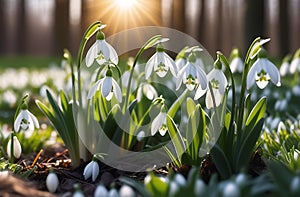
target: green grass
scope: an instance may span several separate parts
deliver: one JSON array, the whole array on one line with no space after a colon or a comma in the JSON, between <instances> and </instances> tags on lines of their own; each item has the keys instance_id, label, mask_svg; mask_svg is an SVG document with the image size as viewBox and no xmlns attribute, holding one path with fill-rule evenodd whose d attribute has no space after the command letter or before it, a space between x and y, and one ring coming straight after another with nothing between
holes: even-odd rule
<instances>
[{"instance_id":1,"label":"green grass","mask_svg":"<svg viewBox=\"0 0 300 197\"><path fill-rule=\"evenodd\" d=\"M60 65L61 58L59 57L43 57L23 56L0 56L0 69L11 68L19 68L23 67L38 68L45 68L49 66L49 65L53 63L57 65Z\"/></svg>"}]
</instances>

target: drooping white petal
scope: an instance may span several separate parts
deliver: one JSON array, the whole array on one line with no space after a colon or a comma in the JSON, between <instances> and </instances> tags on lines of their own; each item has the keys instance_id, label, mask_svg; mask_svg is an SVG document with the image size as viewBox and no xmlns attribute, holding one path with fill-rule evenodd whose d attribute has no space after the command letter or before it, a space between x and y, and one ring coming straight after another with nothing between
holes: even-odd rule
<instances>
[{"instance_id":1,"label":"drooping white petal","mask_svg":"<svg viewBox=\"0 0 300 197\"><path fill-rule=\"evenodd\" d=\"M154 98L158 97L157 91L155 89L152 85L148 84L144 84L143 87L143 92L145 95L149 100L153 100Z\"/></svg>"},{"instance_id":2,"label":"drooping white petal","mask_svg":"<svg viewBox=\"0 0 300 197\"><path fill-rule=\"evenodd\" d=\"M106 97L105 97L107 101L110 101L112 98L114 94L112 91L110 92L109 93Z\"/></svg>"},{"instance_id":3,"label":"drooping white petal","mask_svg":"<svg viewBox=\"0 0 300 197\"><path fill-rule=\"evenodd\" d=\"M86 66L89 67L93 64L94 61L97 56L96 45L96 41L90 48L87 53L85 61L86 61Z\"/></svg>"},{"instance_id":4,"label":"drooping white petal","mask_svg":"<svg viewBox=\"0 0 300 197\"><path fill-rule=\"evenodd\" d=\"M145 132L144 131L140 131L137 135L136 137L138 142L139 140L139 142L142 141L145 137Z\"/></svg>"},{"instance_id":5,"label":"drooping white petal","mask_svg":"<svg viewBox=\"0 0 300 197\"><path fill-rule=\"evenodd\" d=\"M182 83L185 72L185 71L187 68L189 63L188 62L185 66L184 64L184 68L183 66L179 71L177 75L177 80L176 89L177 91L180 87Z\"/></svg>"},{"instance_id":6,"label":"drooping white petal","mask_svg":"<svg viewBox=\"0 0 300 197\"><path fill-rule=\"evenodd\" d=\"M300 69L300 58L296 58L292 60L290 67L290 73L293 74L298 70Z\"/></svg>"},{"instance_id":7,"label":"drooping white petal","mask_svg":"<svg viewBox=\"0 0 300 197\"><path fill-rule=\"evenodd\" d=\"M107 197L108 196L108 192L106 188L102 185L98 185L94 193L94 197Z\"/></svg>"},{"instance_id":8,"label":"drooping white petal","mask_svg":"<svg viewBox=\"0 0 300 197\"><path fill-rule=\"evenodd\" d=\"M215 104L217 108L221 103L223 94L221 94L219 90L215 89L214 88L212 93L211 92L209 89L206 94L206 98L205 103L206 101L206 106L209 110L210 109L214 107L212 94L213 94L215 100Z\"/></svg>"},{"instance_id":9,"label":"drooping white petal","mask_svg":"<svg viewBox=\"0 0 300 197\"><path fill-rule=\"evenodd\" d=\"M99 65L103 65L104 63L108 62L109 58L109 49L105 40L96 40L96 53L97 51L96 61L97 61Z\"/></svg>"},{"instance_id":10,"label":"drooping white petal","mask_svg":"<svg viewBox=\"0 0 300 197\"><path fill-rule=\"evenodd\" d=\"M14 145L13 143L14 150L13 150L14 152L13 153L14 157L18 159L19 158L20 158L22 152L22 148L20 143L17 137L15 136L13 136L13 141ZM7 154L10 159L11 157L11 138L10 138L7 144Z\"/></svg>"},{"instance_id":11,"label":"drooping white petal","mask_svg":"<svg viewBox=\"0 0 300 197\"><path fill-rule=\"evenodd\" d=\"M142 99L142 89L143 89L142 85L138 88L137 93L137 97L136 95L137 102L140 102Z\"/></svg>"},{"instance_id":12,"label":"drooping white petal","mask_svg":"<svg viewBox=\"0 0 300 197\"><path fill-rule=\"evenodd\" d=\"M174 77L176 77L177 73L177 67L174 61L168 54L164 53L165 63L170 69L171 72Z\"/></svg>"},{"instance_id":13,"label":"drooping white petal","mask_svg":"<svg viewBox=\"0 0 300 197\"><path fill-rule=\"evenodd\" d=\"M164 113L160 112L157 116L155 119L154 117L154 119L151 126L151 134L153 137L160 128L163 124L166 118L166 113Z\"/></svg>"},{"instance_id":14,"label":"drooping white petal","mask_svg":"<svg viewBox=\"0 0 300 197\"><path fill-rule=\"evenodd\" d=\"M93 161L92 162L92 180L94 183L99 174L99 166L97 162Z\"/></svg>"},{"instance_id":15,"label":"drooping white petal","mask_svg":"<svg viewBox=\"0 0 300 197\"><path fill-rule=\"evenodd\" d=\"M29 116L31 119L33 123L34 127L38 129L39 127L39 123L37 119L31 112L27 110L27 112L29 115Z\"/></svg>"},{"instance_id":16,"label":"drooping white petal","mask_svg":"<svg viewBox=\"0 0 300 197\"><path fill-rule=\"evenodd\" d=\"M112 89L112 77L105 77L103 80L103 82L101 86L101 92L104 97L107 97L111 91Z\"/></svg>"},{"instance_id":17,"label":"drooping white petal","mask_svg":"<svg viewBox=\"0 0 300 197\"><path fill-rule=\"evenodd\" d=\"M113 92L119 103L123 102L122 101L122 93L120 88L117 82L112 78L113 88Z\"/></svg>"},{"instance_id":18,"label":"drooping white petal","mask_svg":"<svg viewBox=\"0 0 300 197\"><path fill-rule=\"evenodd\" d=\"M135 197L135 193L134 191L130 186L126 185L122 185L122 186L119 191L119 196L122 197Z\"/></svg>"},{"instance_id":19,"label":"drooping white petal","mask_svg":"<svg viewBox=\"0 0 300 197\"><path fill-rule=\"evenodd\" d=\"M212 69L208 75L207 76L207 80L209 81L216 80L218 83L218 88L221 94L224 94L225 90L225 87L226 89L228 83L226 77L222 71L223 70L217 69Z\"/></svg>"},{"instance_id":20,"label":"drooping white petal","mask_svg":"<svg viewBox=\"0 0 300 197\"><path fill-rule=\"evenodd\" d=\"M25 114L24 110L20 110L20 112L17 117L14 123L14 131L18 132L20 128L21 123L24 117L24 112Z\"/></svg>"},{"instance_id":21,"label":"drooping white petal","mask_svg":"<svg viewBox=\"0 0 300 197\"><path fill-rule=\"evenodd\" d=\"M177 67L178 71L179 70L184 67L187 62L186 59L182 58L180 58L176 60L175 63Z\"/></svg>"},{"instance_id":22,"label":"drooping white petal","mask_svg":"<svg viewBox=\"0 0 300 197\"><path fill-rule=\"evenodd\" d=\"M91 99L95 94L96 92L99 88L99 87L103 81L103 79L101 79L97 81L91 88L88 93L87 99Z\"/></svg>"},{"instance_id":23,"label":"drooping white petal","mask_svg":"<svg viewBox=\"0 0 300 197\"><path fill-rule=\"evenodd\" d=\"M114 188L112 189L108 192L108 197L119 197L118 191Z\"/></svg>"},{"instance_id":24,"label":"drooping white petal","mask_svg":"<svg viewBox=\"0 0 300 197\"><path fill-rule=\"evenodd\" d=\"M92 162L94 161L92 161L88 164L87 165L84 170L83 175L86 181L89 177L93 176L92 175L92 167L93 163Z\"/></svg>"},{"instance_id":25,"label":"drooping white petal","mask_svg":"<svg viewBox=\"0 0 300 197\"><path fill-rule=\"evenodd\" d=\"M256 60L250 69L247 75L247 89L250 89L253 85L256 79L257 73L259 73L261 70L261 66L259 64L258 60Z\"/></svg>"},{"instance_id":26,"label":"drooping white petal","mask_svg":"<svg viewBox=\"0 0 300 197\"><path fill-rule=\"evenodd\" d=\"M272 62L267 59L264 58L260 60L263 61L262 64L263 69L269 74L271 80L276 86L280 86L281 85L280 78L280 74L277 68Z\"/></svg>"},{"instance_id":27,"label":"drooping white petal","mask_svg":"<svg viewBox=\"0 0 300 197\"><path fill-rule=\"evenodd\" d=\"M150 76L153 70L153 68L156 62L157 57L157 53L155 53L147 62L145 68L145 79L147 80Z\"/></svg>"},{"instance_id":28,"label":"drooping white petal","mask_svg":"<svg viewBox=\"0 0 300 197\"><path fill-rule=\"evenodd\" d=\"M49 192L54 193L56 192L54 191L56 191L59 184L59 181L57 176L56 173L52 172L50 172L47 177L46 180L46 185Z\"/></svg>"},{"instance_id":29,"label":"drooping white petal","mask_svg":"<svg viewBox=\"0 0 300 197\"><path fill-rule=\"evenodd\" d=\"M109 44L107 42L108 50L109 48L109 52L110 56L109 54L109 60L115 64L116 66L118 63L118 55L114 48Z\"/></svg>"},{"instance_id":30,"label":"drooping white petal","mask_svg":"<svg viewBox=\"0 0 300 197\"><path fill-rule=\"evenodd\" d=\"M230 68L232 72L233 73L240 72L240 74L243 70L244 64L241 58L239 57L237 57L233 59L230 64Z\"/></svg>"}]
</instances>

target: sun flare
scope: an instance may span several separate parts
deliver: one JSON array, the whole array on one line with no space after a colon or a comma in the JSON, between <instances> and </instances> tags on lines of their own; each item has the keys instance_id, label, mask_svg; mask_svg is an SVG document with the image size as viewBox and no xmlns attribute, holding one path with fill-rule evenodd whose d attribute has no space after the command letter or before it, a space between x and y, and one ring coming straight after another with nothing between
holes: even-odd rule
<instances>
[{"instance_id":1,"label":"sun flare","mask_svg":"<svg viewBox=\"0 0 300 197\"><path fill-rule=\"evenodd\" d=\"M124 9L126 10L132 8L136 5L137 1L138 0L114 0L116 1L116 5L119 6L120 9Z\"/></svg>"}]
</instances>

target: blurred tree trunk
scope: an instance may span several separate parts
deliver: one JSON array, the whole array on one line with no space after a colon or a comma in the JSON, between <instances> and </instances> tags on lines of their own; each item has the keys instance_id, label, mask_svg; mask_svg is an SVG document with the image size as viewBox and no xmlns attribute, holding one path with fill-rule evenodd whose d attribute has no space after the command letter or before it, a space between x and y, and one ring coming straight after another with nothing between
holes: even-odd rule
<instances>
[{"instance_id":1,"label":"blurred tree trunk","mask_svg":"<svg viewBox=\"0 0 300 197\"><path fill-rule=\"evenodd\" d=\"M25 4L25 0L20 0L20 3L16 4L18 5L17 22L17 30L16 28L17 34L17 42L15 43L18 43L17 48L17 53L22 54L26 53L26 44L27 42L26 37L27 39L26 30L26 15Z\"/></svg>"},{"instance_id":2,"label":"blurred tree trunk","mask_svg":"<svg viewBox=\"0 0 300 197\"><path fill-rule=\"evenodd\" d=\"M201 44L205 45L206 44L205 41L205 33L206 25L205 21L206 13L206 5L205 1L207 0L200 0L201 2L201 7L199 17L199 25L198 29L199 27L198 36L199 37L198 40L199 40Z\"/></svg>"},{"instance_id":3,"label":"blurred tree trunk","mask_svg":"<svg viewBox=\"0 0 300 197\"><path fill-rule=\"evenodd\" d=\"M173 3L172 20L172 27L180 31L185 32L185 0L174 0Z\"/></svg>"},{"instance_id":4,"label":"blurred tree trunk","mask_svg":"<svg viewBox=\"0 0 300 197\"><path fill-rule=\"evenodd\" d=\"M58 54L53 54L56 55L60 55L63 53L63 49L69 47L68 45L69 25L69 0L56 0L55 3L55 13L54 35L54 53L60 50L60 53Z\"/></svg>"},{"instance_id":5,"label":"blurred tree trunk","mask_svg":"<svg viewBox=\"0 0 300 197\"><path fill-rule=\"evenodd\" d=\"M222 49L224 45L222 40L229 39L231 38L226 38L223 33L223 24L224 20L223 15L223 0L218 0L217 7L217 11L216 15L217 15L215 20L218 20L215 22L216 26L216 33L217 39L216 37L215 47L213 47L217 50L221 50L221 47Z\"/></svg>"},{"instance_id":6,"label":"blurred tree trunk","mask_svg":"<svg viewBox=\"0 0 300 197\"><path fill-rule=\"evenodd\" d=\"M4 39L5 39L5 35L4 32L6 31L3 31L3 28L5 28L4 13L4 0L0 0L0 28L1 26L0 37L2 41L3 39L3 42L4 43L0 44L0 54L3 54L5 52L6 44L5 40Z\"/></svg>"},{"instance_id":7,"label":"blurred tree trunk","mask_svg":"<svg viewBox=\"0 0 300 197\"><path fill-rule=\"evenodd\" d=\"M280 11L279 15L279 25L280 33L279 37L280 41L280 54L284 55L288 53L289 51L289 36L288 32L289 28L288 22L288 1L286 0L280 0L279 3L279 7Z\"/></svg>"},{"instance_id":8,"label":"blurred tree trunk","mask_svg":"<svg viewBox=\"0 0 300 197\"><path fill-rule=\"evenodd\" d=\"M265 4L263 0L246 0L246 9L245 28L245 35L246 47L250 47L249 46L254 39L259 36L260 37L264 37L264 16Z\"/></svg>"}]
</instances>

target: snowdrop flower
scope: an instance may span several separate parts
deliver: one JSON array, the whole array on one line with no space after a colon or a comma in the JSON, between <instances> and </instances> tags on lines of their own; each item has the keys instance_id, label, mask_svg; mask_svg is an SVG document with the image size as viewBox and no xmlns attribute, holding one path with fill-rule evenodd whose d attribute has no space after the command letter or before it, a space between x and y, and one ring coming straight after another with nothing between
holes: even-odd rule
<instances>
[{"instance_id":1,"label":"snowdrop flower","mask_svg":"<svg viewBox=\"0 0 300 197\"><path fill-rule=\"evenodd\" d=\"M290 73L290 62L289 64L291 57L290 55L286 55L288 56L284 56L286 57L284 58L280 67L280 74L281 76L285 76Z\"/></svg>"},{"instance_id":2,"label":"snowdrop flower","mask_svg":"<svg viewBox=\"0 0 300 197\"><path fill-rule=\"evenodd\" d=\"M108 192L106 188L102 185L100 185L102 184L98 185L94 193L94 197L107 197L108 196Z\"/></svg>"},{"instance_id":3,"label":"snowdrop flower","mask_svg":"<svg viewBox=\"0 0 300 197\"><path fill-rule=\"evenodd\" d=\"M151 84L143 83L139 86L139 87L137 91L137 102L140 102L142 100L142 96L143 94L145 95L147 99L152 100L158 97L157 91L155 89Z\"/></svg>"},{"instance_id":4,"label":"snowdrop flower","mask_svg":"<svg viewBox=\"0 0 300 197\"><path fill-rule=\"evenodd\" d=\"M298 49L295 54L291 63L290 68L290 73L293 74L298 70L299 72L300 70L300 49Z\"/></svg>"},{"instance_id":5,"label":"snowdrop flower","mask_svg":"<svg viewBox=\"0 0 300 197\"><path fill-rule=\"evenodd\" d=\"M50 169L49 173L46 179L46 185L49 192L54 193L55 193L56 190L59 184L59 181L57 176L55 172L51 169Z\"/></svg>"},{"instance_id":6,"label":"snowdrop flower","mask_svg":"<svg viewBox=\"0 0 300 197\"><path fill-rule=\"evenodd\" d=\"M174 181L172 181L169 186L169 196L175 196L175 195L179 190L179 185Z\"/></svg>"},{"instance_id":7,"label":"snowdrop flower","mask_svg":"<svg viewBox=\"0 0 300 197\"><path fill-rule=\"evenodd\" d=\"M126 185L122 185L122 186L119 191L119 196L122 197L135 197L135 193L134 191L130 186Z\"/></svg>"},{"instance_id":8,"label":"snowdrop flower","mask_svg":"<svg viewBox=\"0 0 300 197\"><path fill-rule=\"evenodd\" d=\"M83 175L85 179L86 180L92 176L92 180L94 183L99 174L99 166L97 162L97 160L94 156L93 159L87 166L86 166L84 170Z\"/></svg>"},{"instance_id":9,"label":"snowdrop flower","mask_svg":"<svg viewBox=\"0 0 300 197\"><path fill-rule=\"evenodd\" d=\"M292 179L292 180L290 184L290 190L294 193L298 193L299 195L300 187L300 177L296 176Z\"/></svg>"},{"instance_id":10,"label":"snowdrop flower","mask_svg":"<svg viewBox=\"0 0 300 197\"><path fill-rule=\"evenodd\" d=\"M87 53L86 58L86 63L87 67L90 67L93 63L95 59L99 65L102 65L108 62L111 62L116 65L118 64L118 56L115 50L110 44L105 41L105 37L104 33L100 30L97 34L96 42L91 46Z\"/></svg>"},{"instance_id":11,"label":"snowdrop flower","mask_svg":"<svg viewBox=\"0 0 300 197\"><path fill-rule=\"evenodd\" d=\"M108 69L105 77L97 81L91 88L88 93L88 94L87 98L90 99L95 95L96 91L100 88L102 96L105 97L107 101L110 101L112 98L114 94L116 98L121 104L122 100L122 93L120 88L117 82L112 78L112 74L110 69Z\"/></svg>"},{"instance_id":12,"label":"snowdrop flower","mask_svg":"<svg viewBox=\"0 0 300 197\"><path fill-rule=\"evenodd\" d=\"M186 87L189 91L196 90L196 93L194 97L195 100L199 99L202 95L204 95L207 89L207 78L205 73L196 63L196 58L195 56L192 52L189 56L188 61L184 67L178 72L177 81L177 86L176 90L178 90L180 87L182 83L186 85Z\"/></svg>"},{"instance_id":13,"label":"snowdrop flower","mask_svg":"<svg viewBox=\"0 0 300 197\"><path fill-rule=\"evenodd\" d=\"M282 131L286 131L286 127L284 123L281 121L280 121L278 125L277 132L277 133L281 133Z\"/></svg>"},{"instance_id":14,"label":"snowdrop flower","mask_svg":"<svg viewBox=\"0 0 300 197\"><path fill-rule=\"evenodd\" d=\"M231 60L230 65L229 65L232 72L232 73L236 73L237 72L242 73L244 67L244 63L242 59L241 60L241 56L239 50L236 48L232 50L231 54L231 58L230 58Z\"/></svg>"},{"instance_id":15,"label":"snowdrop flower","mask_svg":"<svg viewBox=\"0 0 300 197\"><path fill-rule=\"evenodd\" d=\"M207 79L211 85L213 93L212 93L209 88L208 91L206 95L206 107L209 109L213 108L214 106L212 94L213 94L215 102L216 107L220 105L223 96L228 83L226 78L224 74L221 69L221 63L218 59L215 64L216 65L214 69L207 75ZM219 66L220 68L216 67Z\"/></svg>"},{"instance_id":16,"label":"snowdrop flower","mask_svg":"<svg viewBox=\"0 0 300 197\"><path fill-rule=\"evenodd\" d=\"M170 69L171 74L176 77L177 73L177 67L173 59L168 55L164 52L164 50L163 46L159 43L156 48L156 52L147 62L145 68L145 78L148 79L151 75L153 70L161 78L165 76Z\"/></svg>"},{"instance_id":17,"label":"snowdrop flower","mask_svg":"<svg viewBox=\"0 0 300 197\"><path fill-rule=\"evenodd\" d=\"M118 191L114 188L112 189L108 192L108 197L119 197Z\"/></svg>"},{"instance_id":18,"label":"snowdrop flower","mask_svg":"<svg viewBox=\"0 0 300 197\"><path fill-rule=\"evenodd\" d=\"M39 128L39 124L37 119L32 113L27 110L29 109L21 109L16 119L15 120L14 125L14 129L17 133L20 129L20 128L24 130L29 130L27 131L32 132L34 131L34 127L38 129Z\"/></svg>"},{"instance_id":19,"label":"snowdrop flower","mask_svg":"<svg viewBox=\"0 0 300 197\"><path fill-rule=\"evenodd\" d=\"M280 78L280 74L276 66L270 61L265 57L265 53L262 49L258 56L258 58L251 67L248 73L247 78L247 89L250 89L254 83L255 81L258 86L261 89L265 88L269 82L270 79L276 86L281 86Z\"/></svg>"},{"instance_id":20,"label":"snowdrop flower","mask_svg":"<svg viewBox=\"0 0 300 197\"><path fill-rule=\"evenodd\" d=\"M202 179L197 179L195 183L194 190L194 194L197 196L203 196L205 192L206 188L206 186L204 182L205 181L200 180Z\"/></svg>"},{"instance_id":21,"label":"snowdrop flower","mask_svg":"<svg viewBox=\"0 0 300 197\"><path fill-rule=\"evenodd\" d=\"M174 181L180 186L185 186L186 184L186 180L182 174L178 173L177 173L174 178Z\"/></svg>"},{"instance_id":22,"label":"snowdrop flower","mask_svg":"<svg viewBox=\"0 0 300 197\"><path fill-rule=\"evenodd\" d=\"M181 69L187 62L188 54L187 50L190 48L186 46L186 47L183 48L177 55L175 61L175 63L178 69Z\"/></svg>"},{"instance_id":23,"label":"snowdrop flower","mask_svg":"<svg viewBox=\"0 0 300 197\"><path fill-rule=\"evenodd\" d=\"M137 135L136 137L138 142L139 140L139 142L142 141L145 137L145 132L144 131L140 131Z\"/></svg>"},{"instance_id":24,"label":"snowdrop flower","mask_svg":"<svg viewBox=\"0 0 300 197\"><path fill-rule=\"evenodd\" d=\"M158 130L160 134L162 136L164 136L165 135L167 131L167 127L166 122L167 114L164 112L160 112L157 116L153 121L151 127L151 135L153 136L155 135Z\"/></svg>"},{"instance_id":25,"label":"snowdrop flower","mask_svg":"<svg viewBox=\"0 0 300 197\"><path fill-rule=\"evenodd\" d=\"M15 136L13 136L13 149L14 153L13 151L14 158L18 158L16 159L20 158L22 152L22 148L20 143L17 137ZM11 138L10 138L7 144L7 154L10 159L11 157Z\"/></svg>"},{"instance_id":26,"label":"snowdrop flower","mask_svg":"<svg viewBox=\"0 0 300 197\"><path fill-rule=\"evenodd\" d=\"M80 186L78 185L80 184L76 184L74 185L75 191L72 197L85 197L85 196L81 190Z\"/></svg>"},{"instance_id":27,"label":"snowdrop flower","mask_svg":"<svg viewBox=\"0 0 300 197\"><path fill-rule=\"evenodd\" d=\"M250 58L253 59L257 56L262 49L262 45L263 45L271 40L269 39L271 38L266 38L268 39L261 39L254 44L250 52Z\"/></svg>"},{"instance_id":28,"label":"snowdrop flower","mask_svg":"<svg viewBox=\"0 0 300 197\"><path fill-rule=\"evenodd\" d=\"M224 187L223 192L223 197L239 197L240 195L240 190L236 183L231 182L227 183Z\"/></svg>"}]
</instances>

